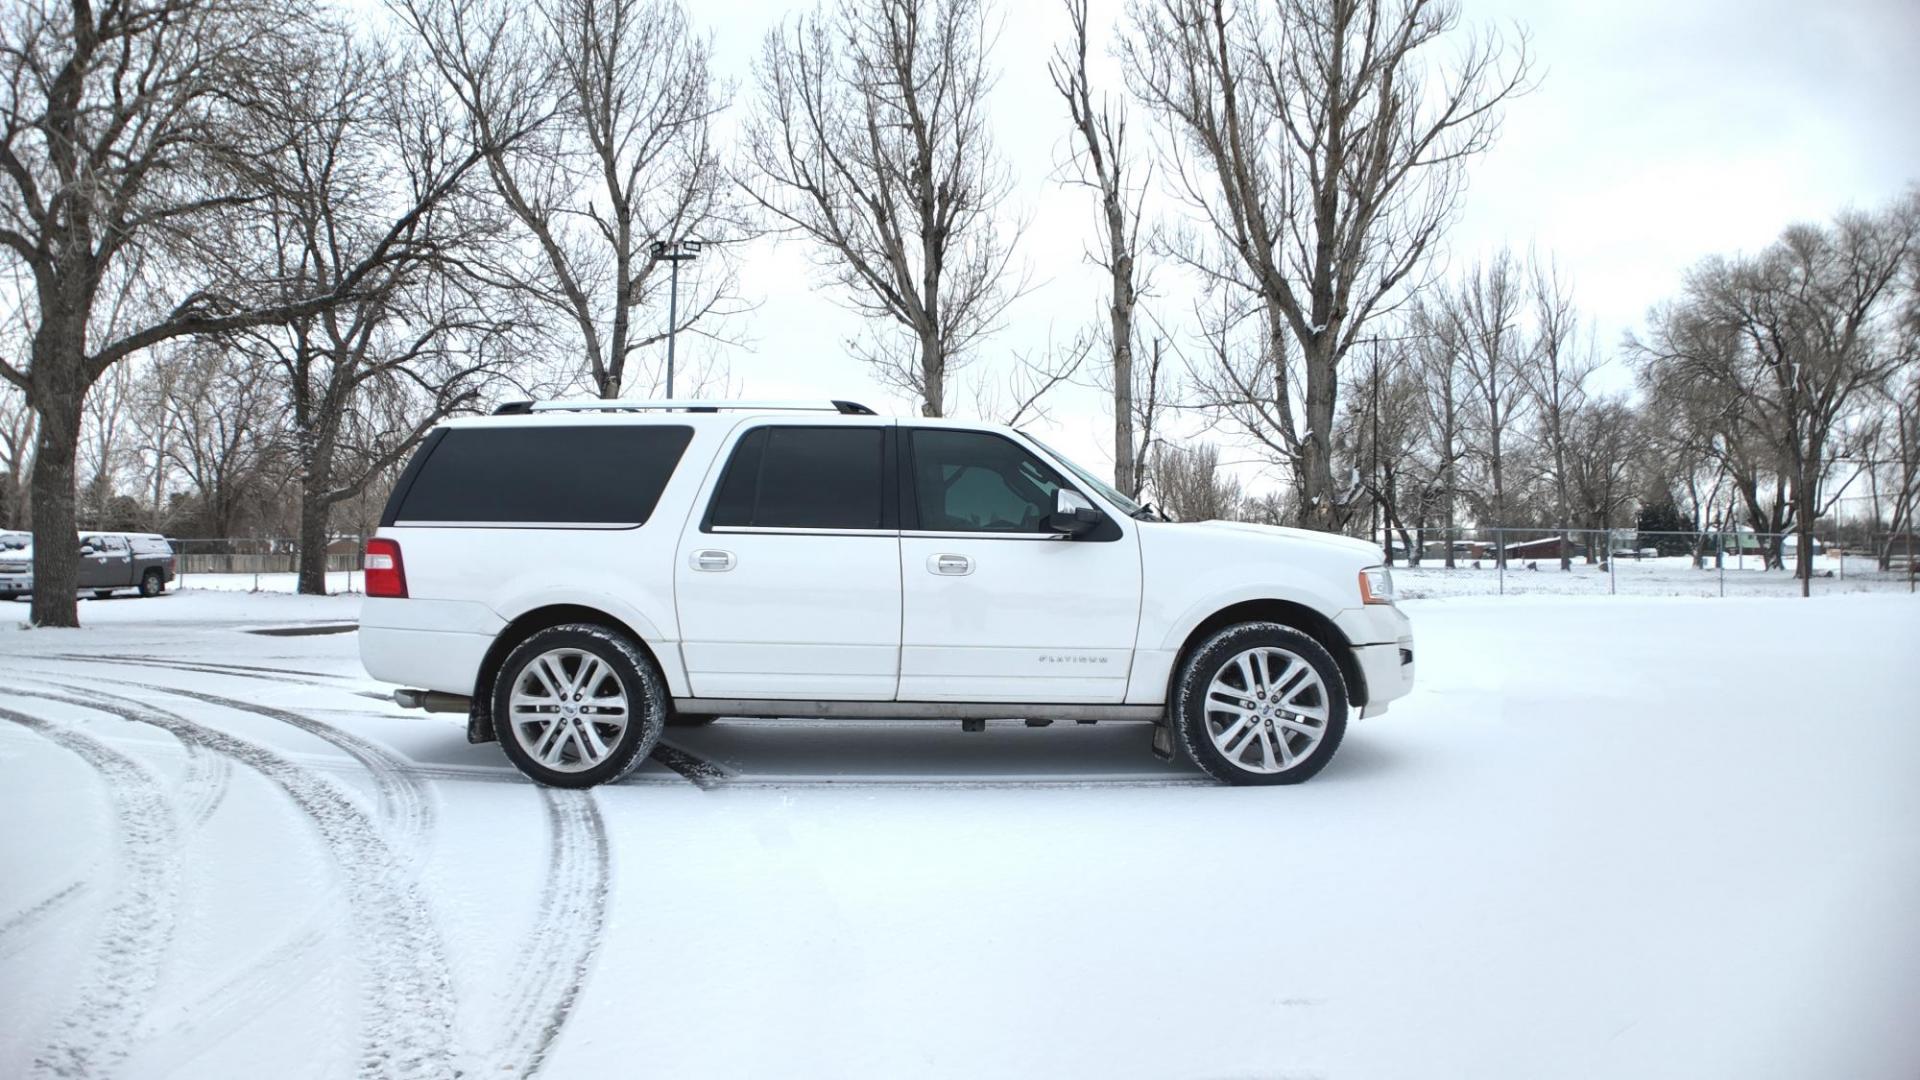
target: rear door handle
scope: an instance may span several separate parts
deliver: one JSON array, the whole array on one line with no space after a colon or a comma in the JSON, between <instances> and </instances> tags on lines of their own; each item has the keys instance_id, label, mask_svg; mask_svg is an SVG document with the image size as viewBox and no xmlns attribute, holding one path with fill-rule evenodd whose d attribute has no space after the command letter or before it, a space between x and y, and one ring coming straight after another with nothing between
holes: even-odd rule
<instances>
[{"instance_id":1,"label":"rear door handle","mask_svg":"<svg viewBox=\"0 0 1920 1080\"><path fill-rule=\"evenodd\" d=\"M929 571L937 575L950 576L964 576L973 573L973 565L971 559L964 555L952 554L936 554L929 556L927 563Z\"/></svg>"},{"instance_id":2,"label":"rear door handle","mask_svg":"<svg viewBox=\"0 0 1920 1080\"><path fill-rule=\"evenodd\" d=\"M716 549L698 549L691 554L690 564L694 570L708 572L722 572L734 569L737 560L732 552Z\"/></svg>"}]
</instances>

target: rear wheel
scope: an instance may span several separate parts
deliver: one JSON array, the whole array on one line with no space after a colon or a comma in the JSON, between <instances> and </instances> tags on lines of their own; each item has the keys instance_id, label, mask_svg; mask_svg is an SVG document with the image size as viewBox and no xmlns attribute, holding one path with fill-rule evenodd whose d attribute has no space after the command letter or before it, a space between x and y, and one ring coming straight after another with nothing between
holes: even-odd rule
<instances>
[{"instance_id":1,"label":"rear wheel","mask_svg":"<svg viewBox=\"0 0 1920 1080\"><path fill-rule=\"evenodd\" d=\"M165 581L159 569L149 569L142 577L140 585L140 594L144 597L153 598L163 593Z\"/></svg>"},{"instance_id":2,"label":"rear wheel","mask_svg":"<svg viewBox=\"0 0 1920 1080\"><path fill-rule=\"evenodd\" d=\"M1333 657L1317 640L1296 628L1269 621L1228 626L1202 643L1184 662L1175 690L1175 727L1188 755L1215 779L1234 785L1296 784L1312 777L1331 759L1343 737L1349 705L1345 681Z\"/></svg>"},{"instance_id":3,"label":"rear wheel","mask_svg":"<svg viewBox=\"0 0 1920 1080\"><path fill-rule=\"evenodd\" d=\"M620 779L636 766L658 740L667 708L665 687L649 658L626 636L596 624L574 623L539 630L513 649L502 663L493 685L493 717L502 747L520 771L542 784L581 789Z\"/></svg>"}]
</instances>

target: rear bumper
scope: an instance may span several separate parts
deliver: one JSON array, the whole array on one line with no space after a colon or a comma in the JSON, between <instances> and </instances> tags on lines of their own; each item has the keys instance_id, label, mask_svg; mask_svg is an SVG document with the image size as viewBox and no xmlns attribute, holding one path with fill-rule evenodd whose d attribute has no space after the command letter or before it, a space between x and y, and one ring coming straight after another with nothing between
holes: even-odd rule
<instances>
[{"instance_id":1,"label":"rear bumper","mask_svg":"<svg viewBox=\"0 0 1920 1080\"><path fill-rule=\"evenodd\" d=\"M479 668L494 638L490 635L437 630L414 630L362 625L357 635L363 665L375 680L459 695L473 694Z\"/></svg>"},{"instance_id":2,"label":"rear bumper","mask_svg":"<svg viewBox=\"0 0 1920 1080\"><path fill-rule=\"evenodd\" d=\"M1366 683L1368 699L1361 715L1368 718L1385 712L1390 702L1404 696L1411 691L1414 681L1413 639L1409 636L1395 643L1358 646L1351 651Z\"/></svg>"},{"instance_id":3,"label":"rear bumper","mask_svg":"<svg viewBox=\"0 0 1920 1080\"><path fill-rule=\"evenodd\" d=\"M31 594L33 581L32 574L0 574L0 596L9 596Z\"/></svg>"}]
</instances>

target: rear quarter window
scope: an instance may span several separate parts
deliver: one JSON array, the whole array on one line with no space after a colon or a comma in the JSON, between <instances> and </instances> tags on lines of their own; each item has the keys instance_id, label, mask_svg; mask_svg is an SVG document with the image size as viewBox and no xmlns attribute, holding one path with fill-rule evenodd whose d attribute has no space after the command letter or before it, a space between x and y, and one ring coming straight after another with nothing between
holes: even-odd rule
<instances>
[{"instance_id":1,"label":"rear quarter window","mask_svg":"<svg viewBox=\"0 0 1920 1080\"><path fill-rule=\"evenodd\" d=\"M691 427L662 425L596 425L451 428L420 451L424 457L390 510L388 524L407 526L556 526L572 524L605 527L631 527L646 523L691 439Z\"/></svg>"}]
</instances>

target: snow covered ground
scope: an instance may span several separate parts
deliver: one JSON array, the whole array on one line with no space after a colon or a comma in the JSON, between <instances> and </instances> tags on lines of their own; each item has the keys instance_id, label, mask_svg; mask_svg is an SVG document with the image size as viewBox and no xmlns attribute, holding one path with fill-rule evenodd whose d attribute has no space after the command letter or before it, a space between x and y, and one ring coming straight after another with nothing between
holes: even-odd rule
<instances>
[{"instance_id":1,"label":"snow covered ground","mask_svg":"<svg viewBox=\"0 0 1920 1080\"><path fill-rule=\"evenodd\" d=\"M1297 789L1223 789L1148 757L1144 727L994 724L983 735L908 723L727 722L668 733L672 747L620 786L587 794L546 791L521 781L494 746L467 746L459 718L398 711L358 669L353 633L265 636L258 628L328 630L353 618L358 600L186 591L155 600L86 601L83 631L22 631L0 611L0 1076L517 1076L1741 1077L1913 1078L1920 1067L1920 604L1902 594L1788 600L1533 596L1413 601L1421 685L1385 717L1358 723L1325 773Z\"/></svg>"}]
</instances>

